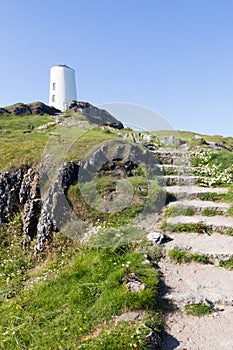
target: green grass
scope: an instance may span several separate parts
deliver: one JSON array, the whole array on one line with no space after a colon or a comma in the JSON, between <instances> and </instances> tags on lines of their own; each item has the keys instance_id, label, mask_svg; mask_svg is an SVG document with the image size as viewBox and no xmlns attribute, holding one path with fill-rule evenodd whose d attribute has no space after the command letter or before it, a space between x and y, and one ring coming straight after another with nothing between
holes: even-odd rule
<instances>
[{"instance_id":1,"label":"green grass","mask_svg":"<svg viewBox=\"0 0 233 350\"><path fill-rule=\"evenodd\" d=\"M233 161L233 155L232 151L225 150L221 150L219 151L214 152L211 154L211 158L209 162L209 165L217 165L221 164L221 168L222 170L232 167Z\"/></svg>"},{"instance_id":2,"label":"green grass","mask_svg":"<svg viewBox=\"0 0 233 350\"><path fill-rule=\"evenodd\" d=\"M219 262L219 266L221 267L224 267L225 269L232 270L233 268L233 257L230 258L226 260L222 260Z\"/></svg>"},{"instance_id":3,"label":"green grass","mask_svg":"<svg viewBox=\"0 0 233 350\"><path fill-rule=\"evenodd\" d=\"M122 179L118 176L112 174L112 176L107 175L107 176L96 177L94 181L86 182L80 190L80 184L78 183L71 186L68 191L68 199L74 211L80 218L93 224L106 224L114 226L120 226L128 224L143 211L152 212L158 212L160 206L160 202L164 201L165 194L158 185L156 179L151 181L148 189L148 181L142 176L129 176L122 177L127 180L132 191L131 196L127 200L126 205L119 210L114 206L113 210L106 211L103 205L111 205L112 201L118 196L116 189L117 182ZM120 207L124 202L126 196L119 202ZM137 190L139 186L142 190Z\"/></svg>"},{"instance_id":4,"label":"green grass","mask_svg":"<svg viewBox=\"0 0 233 350\"><path fill-rule=\"evenodd\" d=\"M232 216L233 216L233 205L231 205L227 212L227 215Z\"/></svg>"},{"instance_id":5,"label":"green grass","mask_svg":"<svg viewBox=\"0 0 233 350\"><path fill-rule=\"evenodd\" d=\"M170 250L169 249L168 256L177 263L181 264L182 263L188 263L192 261L194 261L203 264L209 264L210 262L209 258L206 256L201 254L193 253L192 253L188 251L174 248Z\"/></svg>"},{"instance_id":6,"label":"green grass","mask_svg":"<svg viewBox=\"0 0 233 350\"><path fill-rule=\"evenodd\" d=\"M221 215L222 213L222 212L216 209L211 209L207 208L203 210L202 213L204 216L212 216Z\"/></svg>"},{"instance_id":7,"label":"green grass","mask_svg":"<svg viewBox=\"0 0 233 350\"><path fill-rule=\"evenodd\" d=\"M50 116L31 116L33 115L16 116L0 115L0 147L1 151L0 166L1 171L5 169L16 168L23 166L29 166L38 163L40 160L40 156L48 138L49 129L43 132L36 131L36 128L51 121Z\"/></svg>"},{"instance_id":8,"label":"green grass","mask_svg":"<svg viewBox=\"0 0 233 350\"><path fill-rule=\"evenodd\" d=\"M33 253L33 245L26 250L22 250L21 219L16 217L1 234L0 281L0 349L8 350L37 349L68 349L72 350L81 349L128 349L132 343L139 349L149 349L144 337L151 331L143 327L144 322L160 331L162 324L162 319L158 305L158 289L159 277L158 273L151 264L142 264L144 257L137 246L130 244L104 249L88 247L77 243L60 234L55 234L52 246L39 257L35 257ZM135 273L142 282L146 284L147 288L139 293L129 292L124 282L127 275L131 272ZM142 313L142 318L134 322L126 322L115 324L114 317L124 312L136 310Z\"/></svg>"},{"instance_id":9,"label":"green grass","mask_svg":"<svg viewBox=\"0 0 233 350\"><path fill-rule=\"evenodd\" d=\"M208 192L207 193L203 193L199 195L200 200L207 201L219 202L224 201L226 197L225 194L220 193Z\"/></svg>"},{"instance_id":10,"label":"green grass","mask_svg":"<svg viewBox=\"0 0 233 350\"><path fill-rule=\"evenodd\" d=\"M185 223L171 224L166 221L164 221L161 226L161 228L168 231L180 233L185 232L208 233L210 231L210 227L203 223Z\"/></svg>"},{"instance_id":11,"label":"green grass","mask_svg":"<svg viewBox=\"0 0 233 350\"><path fill-rule=\"evenodd\" d=\"M191 304L185 305L185 310L188 315L197 316L197 317L201 317L209 315L214 311L212 307L204 303L199 303L195 304Z\"/></svg>"}]
</instances>

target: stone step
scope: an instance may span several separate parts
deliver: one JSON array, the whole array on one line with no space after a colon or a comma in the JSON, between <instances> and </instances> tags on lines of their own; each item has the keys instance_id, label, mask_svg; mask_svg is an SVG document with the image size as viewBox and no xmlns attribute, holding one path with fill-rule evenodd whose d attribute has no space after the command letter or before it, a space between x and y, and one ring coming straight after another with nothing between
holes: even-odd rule
<instances>
[{"instance_id":1,"label":"stone step","mask_svg":"<svg viewBox=\"0 0 233 350\"><path fill-rule=\"evenodd\" d=\"M194 168L190 166L175 165L169 164L159 164L158 166L162 172L166 175L189 175L193 174L193 172Z\"/></svg>"},{"instance_id":2,"label":"stone step","mask_svg":"<svg viewBox=\"0 0 233 350\"><path fill-rule=\"evenodd\" d=\"M181 151L170 149L163 149L163 148L152 152L156 158L161 164L176 165L183 165L188 166L190 162L191 159L185 151Z\"/></svg>"},{"instance_id":3,"label":"stone step","mask_svg":"<svg viewBox=\"0 0 233 350\"><path fill-rule=\"evenodd\" d=\"M192 186L198 184L199 180L200 182L200 177L196 176L188 176L180 175L182 176L172 175L166 175L162 178L164 178L166 186Z\"/></svg>"},{"instance_id":4,"label":"stone step","mask_svg":"<svg viewBox=\"0 0 233 350\"><path fill-rule=\"evenodd\" d=\"M159 264L161 272L165 277L165 283L167 287L167 293L163 296L173 301L180 307L184 306L189 303L196 303L205 302L208 300L217 305L229 305L233 306L232 288L233 282L233 275L232 271L225 270L224 268L220 268L214 265L204 265L194 262L187 264L180 264L174 267L174 262L167 260L161 260Z\"/></svg>"},{"instance_id":5,"label":"stone step","mask_svg":"<svg viewBox=\"0 0 233 350\"><path fill-rule=\"evenodd\" d=\"M194 213L199 214L203 213L203 211L208 210L217 211L219 215L224 214L227 212L230 207L230 203L224 203L208 201L194 200L181 200L183 201L178 201L169 203L167 207L178 207L184 209L191 208L196 212Z\"/></svg>"},{"instance_id":6,"label":"stone step","mask_svg":"<svg viewBox=\"0 0 233 350\"><path fill-rule=\"evenodd\" d=\"M210 235L206 234L190 233L173 233L169 234L170 241L169 239L165 246L165 250L167 251L174 248L179 249L186 250L191 253L196 253L201 254L207 256L216 260L226 259L231 257L233 253L232 246L233 248L233 236L221 235L214 233Z\"/></svg>"},{"instance_id":7,"label":"stone step","mask_svg":"<svg viewBox=\"0 0 233 350\"><path fill-rule=\"evenodd\" d=\"M182 156L188 153L187 152L186 150L181 150L180 148L180 150L172 148L165 148L161 147L159 148L155 151L153 152L155 152L162 155L163 154L171 155L173 156L175 155Z\"/></svg>"},{"instance_id":8,"label":"stone step","mask_svg":"<svg viewBox=\"0 0 233 350\"><path fill-rule=\"evenodd\" d=\"M208 193L221 194L227 193L228 189L220 187L221 188L210 188L206 187L190 186L168 186L164 188L167 192L173 195L178 199L194 199L200 197L200 195Z\"/></svg>"},{"instance_id":9,"label":"stone step","mask_svg":"<svg viewBox=\"0 0 233 350\"><path fill-rule=\"evenodd\" d=\"M233 217L219 216L208 217L206 216L181 216L183 215L179 216L171 217L166 220L168 224L169 224L175 229L176 226L180 224L202 224L207 226L208 228L208 232L217 232L222 233L233 234ZM168 229L172 231L172 228Z\"/></svg>"},{"instance_id":10,"label":"stone step","mask_svg":"<svg viewBox=\"0 0 233 350\"><path fill-rule=\"evenodd\" d=\"M179 156L175 155L173 156L169 154L170 155L164 154L158 154L154 153L156 158L158 162L164 165L165 164L169 165L186 166L190 166L190 159L184 156Z\"/></svg>"}]
</instances>

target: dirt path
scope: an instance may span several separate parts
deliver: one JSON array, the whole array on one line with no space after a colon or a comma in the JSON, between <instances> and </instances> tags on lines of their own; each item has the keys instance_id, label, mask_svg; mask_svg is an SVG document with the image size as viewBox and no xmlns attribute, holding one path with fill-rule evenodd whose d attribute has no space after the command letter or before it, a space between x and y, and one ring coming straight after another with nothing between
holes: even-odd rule
<instances>
[{"instance_id":1,"label":"dirt path","mask_svg":"<svg viewBox=\"0 0 233 350\"><path fill-rule=\"evenodd\" d=\"M177 312L173 314L170 314L166 321L168 334L162 346L162 350L174 350L172 349L181 350L233 350L233 338L232 334L233 324L233 307L225 307L223 311L216 312L211 315L200 318L185 315L181 312Z\"/></svg>"}]
</instances>

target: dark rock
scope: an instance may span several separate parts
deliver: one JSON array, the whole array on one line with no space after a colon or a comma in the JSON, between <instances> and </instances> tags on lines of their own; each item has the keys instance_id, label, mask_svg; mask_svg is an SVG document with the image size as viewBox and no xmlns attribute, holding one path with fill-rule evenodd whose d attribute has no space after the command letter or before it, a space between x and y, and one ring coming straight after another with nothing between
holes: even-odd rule
<instances>
[{"instance_id":1,"label":"dark rock","mask_svg":"<svg viewBox=\"0 0 233 350\"><path fill-rule=\"evenodd\" d=\"M37 226L40 214L42 203L40 199L32 199L34 200L29 200L25 203L23 211L23 230L25 234L24 246L30 241L37 235Z\"/></svg>"},{"instance_id":2,"label":"dark rock","mask_svg":"<svg viewBox=\"0 0 233 350\"><path fill-rule=\"evenodd\" d=\"M40 190L39 175L38 171L34 168L30 168L24 175L22 181L20 190L19 195L19 199L21 204L25 204L28 200L33 200L39 198L40 198Z\"/></svg>"},{"instance_id":3,"label":"dark rock","mask_svg":"<svg viewBox=\"0 0 233 350\"><path fill-rule=\"evenodd\" d=\"M112 123L110 121L108 124L108 122L102 125L107 126L120 130L124 128L124 125L119 121L115 122Z\"/></svg>"},{"instance_id":4,"label":"dark rock","mask_svg":"<svg viewBox=\"0 0 233 350\"><path fill-rule=\"evenodd\" d=\"M20 188L23 172L22 170L18 170L16 171L11 171L0 174L0 222L5 223L9 221L10 216L11 216L19 210L19 196Z\"/></svg>"},{"instance_id":5,"label":"dark rock","mask_svg":"<svg viewBox=\"0 0 233 350\"><path fill-rule=\"evenodd\" d=\"M43 251L47 243L50 243L52 240L53 234L55 230L53 223L48 214L43 210L41 213L37 227L37 242L35 248L35 253L37 253Z\"/></svg>"},{"instance_id":6,"label":"dark rock","mask_svg":"<svg viewBox=\"0 0 233 350\"><path fill-rule=\"evenodd\" d=\"M162 342L161 338L157 332L151 327L149 326L145 326L150 329L150 333L146 336L146 340L148 343L150 350L161 350Z\"/></svg>"},{"instance_id":7,"label":"dark rock","mask_svg":"<svg viewBox=\"0 0 233 350\"><path fill-rule=\"evenodd\" d=\"M37 226L42 204L40 197L40 191L39 174L37 168L30 168L24 175L21 184L19 195L19 200L21 204L24 204L23 213L23 230L25 237L23 244L25 246L36 236L37 232Z\"/></svg>"},{"instance_id":8,"label":"dark rock","mask_svg":"<svg viewBox=\"0 0 233 350\"><path fill-rule=\"evenodd\" d=\"M43 114L54 115L58 113L61 113L61 111L53 107L48 106L45 104L41 102L36 102L34 103L27 104L21 103L17 103L11 106L3 107L5 108L0 108L0 115L3 114L13 114L18 115L31 114L35 115L39 114L41 115Z\"/></svg>"},{"instance_id":9,"label":"dark rock","mask_svg":"<svg viewBox=\"0 0 233 350\"><path fill-rule=\"evenodd\" d=\"M43 204L40 217L38 222L37 229L37 234L36 253L41 252L44 248L47 243L51 242L54 232L58 231L62 227L70 220L71 216L71 209L67 201L66 196L66 192L68 188L78 177L79 166L73 162L68 162L58 169L55 180L51 185L47 192L46 196L43 200ZM43 177L46 179L46 176Z\"/></svg>"},{"instance_id":10,"label":"dark rock","mask_svg":"<svg viewBox=\"0 0 233 350\"><path fill-rule=\"evenodd\" d=\"M124 127L123 124L108 112L105 110L92 105L90 103L86 102L77 101L73 100L69 106L69 110L74 112L83 114L90 123L92 123L103 126L107 126L115 128L120 130Z\"/></svg>"},{"instance_id":11,"label":"dark rock","mask_svg":"<svg viewBox=\"0 0 233 350\"><path fill-rule=\"evenodd\" d=\"M7 107L4 108L6 109L11 113L16 115L31 114L32 114L31 110L29 106L23 103L17 103L17 104Z\"/></svg>"},{"instance_id":12,"label":"dark rock","mask_svg":"<svg viewBox=\"0 0 233 350\"><path fill-rule=\"evenodd\" d=\"M154 151L158 149L158 146L154 145L156 144L148 143L143 143L143 146L149 149L150 150Z\"/></svg>"},{"instance_id":13,"label":"dark rock","mask_svg":"<svg viewBox=\"0 0 233 350\"><path fill-rule=\"evenodd\" d=\"M32 114L42 114L40 115L46 114L51 115L55 115L59 113L61 113L62 112L54 107L50 106L49 106L41 102L34 102L36 103L32 103L28 104L28 105L30 109Z\"/></svg>"},{"instance_id":14,"label":"dark rock","mask_svg":"<svg viewBox=\"0 0 233 350\"><path fill-rule=\"evenodd\" d=\"M157 246L168 242L172 240L172 239L167 236L164 234L160 232L151 232L147 234L147 240L151 242L153 246Z\"/></svg>"},{"instance_id":15,"label":"dark rock","mask_svg":"<svg viewBox=\"0 0 233 350\"><path fill-rule=\"evenodd\" d=\"M7 109L3 108L0 108L0 115L5 114L10 114L10 113Z\"/></svg>"}]
</instances>

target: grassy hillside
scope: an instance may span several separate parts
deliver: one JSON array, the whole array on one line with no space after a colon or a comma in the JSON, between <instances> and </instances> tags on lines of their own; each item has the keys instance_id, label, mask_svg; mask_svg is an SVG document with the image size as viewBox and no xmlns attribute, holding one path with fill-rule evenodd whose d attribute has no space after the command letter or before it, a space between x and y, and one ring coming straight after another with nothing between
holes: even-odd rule
<instances>
[{"instance_id":1,"label":"grassy hillside","mask_svg":"<svg viewBox=\"0 0 233 350\"><path fill-rule=\"evenodd\" d=\"M129 349L129 347L140 349L148 349L146 336L152 330L144 325L146 324L160 331L163 323L158 298L159 274L153 265L160 253L141 239L138 243L118 244L114 247L100 248L98 242L89 246L73 241L59 233L54 236L53 243L39 256L34 255L34 242L23 250L22 215L18 213L9 224L0 226L0 243L1 247L0 268L0 349L8 350L79 349ZM1 153L0 166L1 170L33 165L41 161L41 156L48 142L56 146L58 138L63 148L62 137L70 136L68 127L63 135L63 126L50 124L53 120L48 116L26 115L22 116L0 115L0 141ZM85 132L73 142L66 156L66 160L78 161L91 149L105 140L111 140L118 131L113 129L94 128ZM112 233L111 225L121 227L140 211L147 189L144 191L138 191L135 195L136 202L121 215L109 217L104 216L101 220L103 224L107 220L109 224L101 238L107 240ZM147 287L138 293L128 290L127 281L132 273ZM69 190L69 198L73 206L80 206L79 186L74 184ZM114 183L110 176L103 181L99 179L99 189L101 196L114 188ZM136 321L118 322L116 317L130 311L137 312L139 316ZM85 203L81 203L84 219L91 222L98 220L98 213L88 211L85 207ZM142 176L131 177L132 186L147 186ZM143 264L145 253L150 257L151 263ZM133 235L137 234L136 229L129 226L127 230L132 230ZM46 124L46 128L39 128Z\"/></svg>"},{"instance_id":2,"label":"grassy hillside","mask_svg":"<svg viewBox=\"0 0 233 350\"><path fill-rule=\"evenodd\" d=\"M34 243L22 249L22 213L15 216L10 223L0 226L0 243L1 247L0 264L0 350L60 350L92 349L97 350L112 349L127 350L131 348L145 350L149 348L145 337L152 330L145 325L160 331L163 324L162 312L159 300L159 275L155 264L161 256L161 251L147 243L143 238L144 231L129 224L131 220L141 212L148 201L147 195L150 191L149 203L153 206L161 194L157 181L152 183L152 188L148 191L148 184L140 166L126 176L133 189L133 202L119 213L100 213L85 202L80 191L79 183L74 183L68 190L68 199L76 214L83 220L91 224L99 224L101 235L89 245L72 240L60 233L55 234L53 242L42 254L34 256ZM128 135L130 140L131 130L118 130L93 126L90 130L79 128L80 133L76 133L76 129L56 124L51 116L31 115L14 116L16 115L0 115L0 146L1 150L0 171L39 163L44 150L50 154L53 149L63 160L79 162L92 149L104 141ZM233 138L224 138L220 136L201 136L208 142L216 142L225 149L208 153L203 145L204 152L198 148L193 165L198 173L206 165L210 178L218 178L213 185L226 185L219 175L226 169L232 173L232 160ZM95 186L101 198L107 197L115 191L116 183L119 179L118 173L124 173L124 164L118 164L116 159L115 167L118 171L107 171L97 178L95 183L90 182L85 185L84 191L89 192L90 188ZM146 288L137 293L129 290L127 283L133 273ZM124 235L126 230L130 237L140 237L140 241L106 244L114 236ZM137 320L118 322L117 316L130 311L138 312ZM193 138L196 134L189 132L178 132L179 137L194 148ZM155 136L164 137L171 135L170 130L153 133L155 143ZM232 187L229 192L222 200L232 201ZM63 117L62 122L66 125L67 118ZM135 138L139 139L139 133L135 131Z\"/></svg>"},{"instance_id":3,"label":"grassy hillside","mask_svg":"<svg viewBox=\"0 0 233 350\"><path fill-rule=\"evenodd\" d=\"M1 232L0 281L0 348L6 350L39 349L110 349L128 349L130 344L138 349L148 349L145 338L148 331L142 324L147 323L159 330L162 324L158 302L158 274L151 264L142 264L143 256L150 248L143 244L135 246L131 244L115 248L97 249L78 244L59 234L54 237L53 245L39 259L34 256L32 246L25 251L22 250L21 223L20 218L15 218L14 222L8 225L7 230ZM138 293L133 293L128 290L124 282L130 273L135 273L140 280L146 284L147 288ZM116 317L128 311L136 311L140 312L140 318L136 321L116 323ZM157 253L151 251L153 259Z\"/></svg>"}]
</instances>

